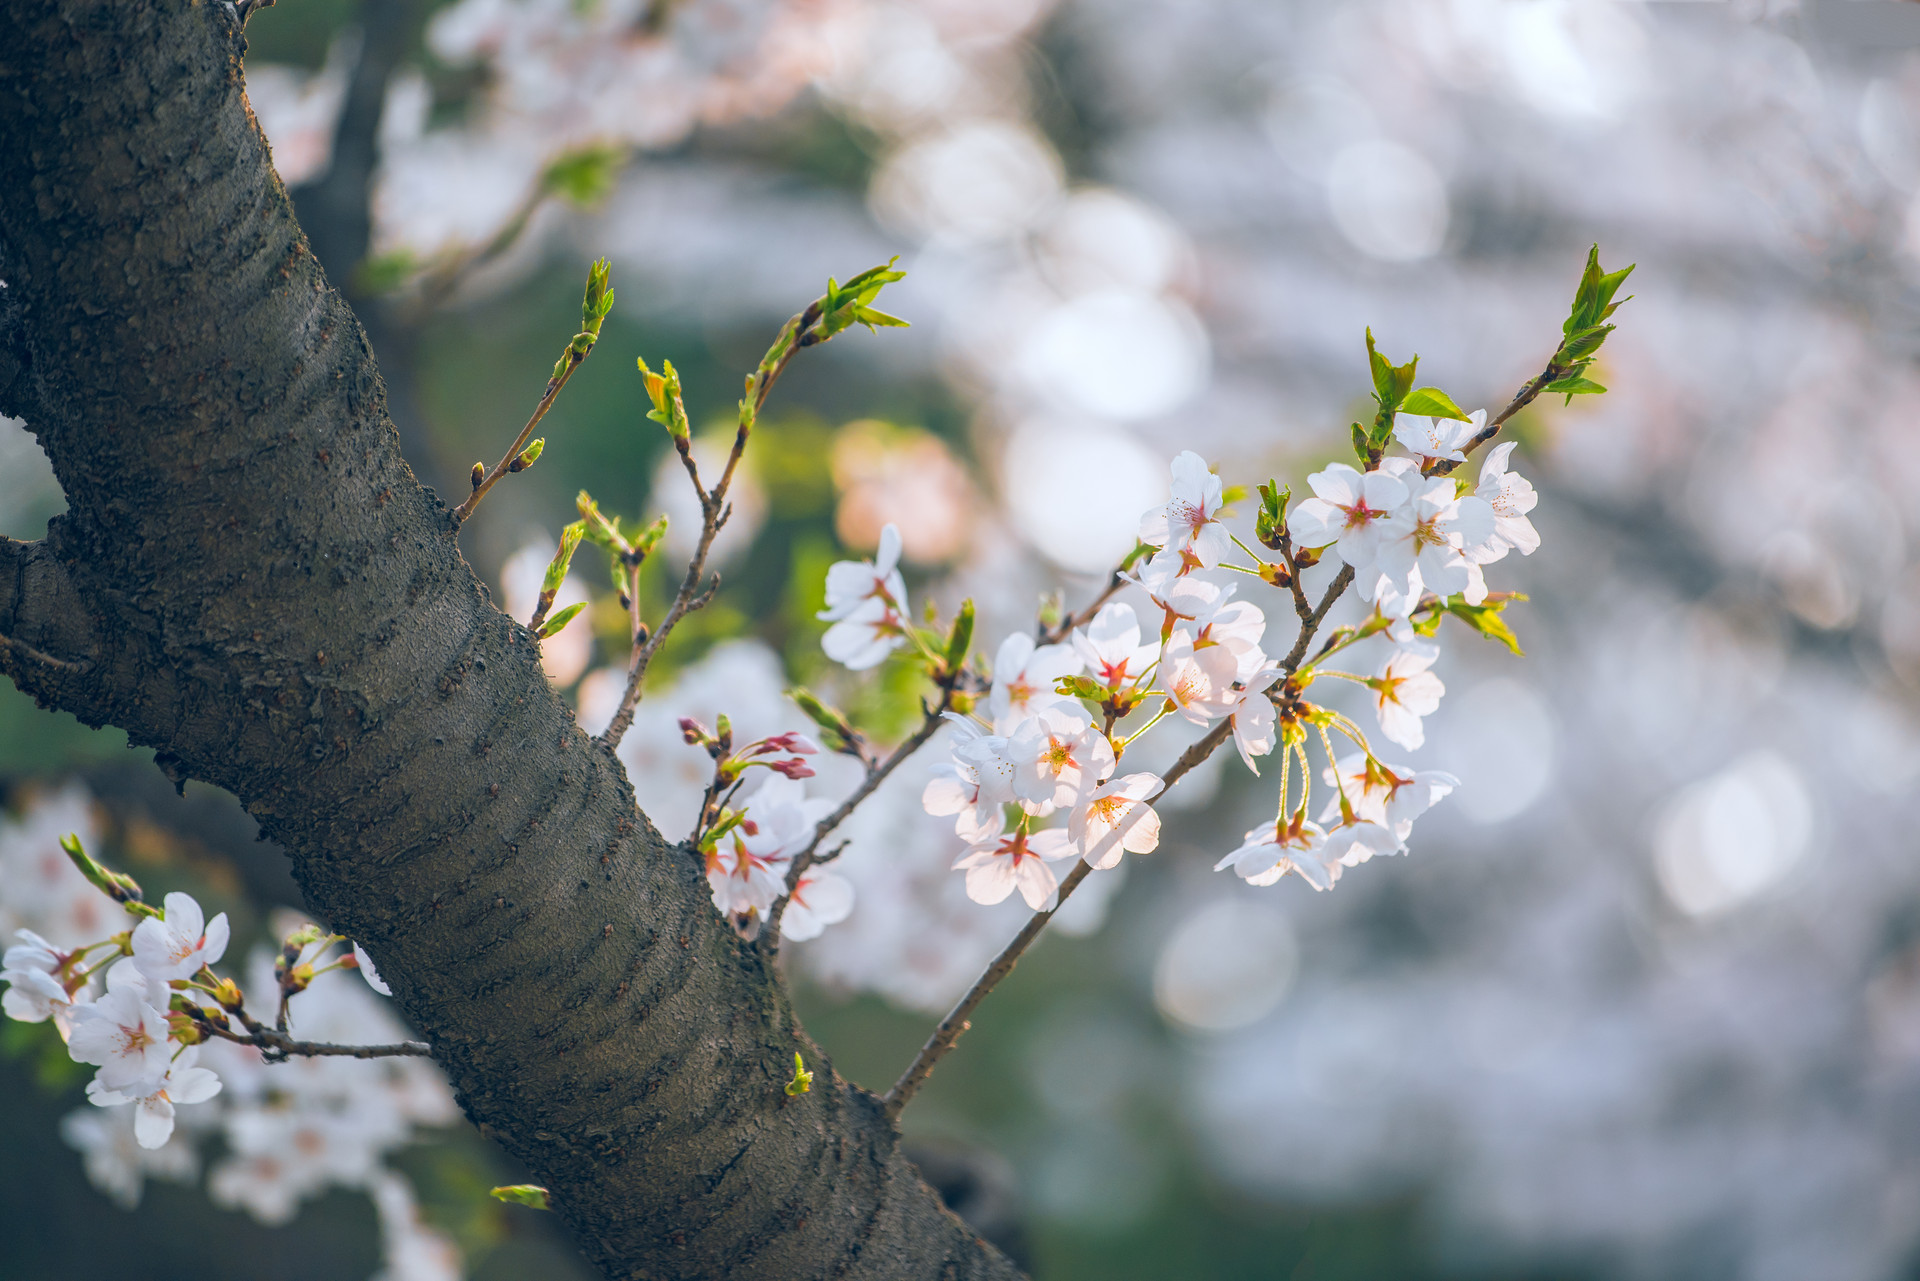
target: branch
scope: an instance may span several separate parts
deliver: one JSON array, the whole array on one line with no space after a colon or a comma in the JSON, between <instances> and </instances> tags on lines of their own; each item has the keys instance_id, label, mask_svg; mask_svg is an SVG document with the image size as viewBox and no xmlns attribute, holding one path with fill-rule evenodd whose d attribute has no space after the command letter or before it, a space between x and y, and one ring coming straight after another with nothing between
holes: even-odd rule
<instances>
[{"instance_id":1,"label":"branch","mask_svg":"<svg viewBox=\"0 0 1920 1281\"><path fill-rule=\"evenodd\" d=\"M775 356L756 372L751 400L743 401L735 439L722 475L710 492L702 487L688 436L675 432L674 443L702 506L703 528L677 594L660 626L647 636L639 617L640 603L637 591L628 593L635 643L629 662L627 684L615 716L599 739L609 750L615 749L631 725L649 665L680 620L706 604L718 587L718 574L703 595L699 586L713 542L731 513L726 497L756 420L778 380L797 351L813 344L814 328L824 313L822 298L786 322L774 345Z\"/></svg>"},{"instance_id":2,"label":"branch","mask_svg":"<svg viewBox=\"0 0 1920 1281\"><path fill-rule=\"evenodd\" d=\"M266 1028L243 1034L210 1026L213 1035L230 1042L262 1049L269 1062L283 1061L290 1057L348 1057L358 1059L370 1059L392 1057L431 1057L431 1047L423 1042L405 1042L371 1045L344 1045L297 1040L282 1032Z\"/></svg>"},{"instance_id":3,"label":"branch","mask_svg":"<svg viewBox=\"0 0 1920 1281\"><path fill-rule=\"evenodd\" d=\"M456 523L463 523L490 489L504 476L515 469L513 464L527 444L537 426L552 406L559 393L591 350L591 345L585 353L569 347L561 370L550 378L543 395L526 424L497 464L473 485L472 493L455 509L453 515Z\"/></svg>"},{"instance_id":4,"label":"branch","mask_svg":"<svg viewBox=\"0 0 1920 1281\"><path fill-rule=\"evenodd\" d=\"M1551 360L1544 370L1520 389L1500 414L1489 421L1460 451L1470 456L1474 451L1494 438L1503 424L1528 405L1549 385L1566 373L1566 368ZM1432 476L1448 475L1461 464L1453 460L1441 459L1435 461L1424 474Z\"/></svg>"},{"instance_id":5,"label":"branch","mask_svg":"<svg viewBox=\"0 0 1920 1281\"><path fill-rule=\"evenodd\" d=\"M846 821L892 772L931 740L942 724L944 713L951 709L954 690L947 684L938 703L926 710L922 725L883 761L869 764L866 775L860 784L840 806L820 820L808 845L795 856L787 874L784 892L769 913L767 929L770 949L778 949L778 928L786 906L804 874L816 861L816 852L826 837Z\"/></svg>"},{"instance_id":6,"label":"branch","mask_svg":"<svg viewBox=\"0 0 1920 1281\"><path fill-rule=\"evenodd\" d=\"M882 1098L887 1115L896 1118L941 1060L970 1026L971 1015L988 994L1013 971L1019 959L1093 869L1082 859L1059 885L1054 907L1034 914L936 1028L908 1068ZM1185 750L1164 776L1156 799L1167 794L1178 781L1211 756L1231 735L1231 719L1224 717ZM1353 581L1352 567L1344 567L1332 581L1320 602L1303 617L1303 624L1292 651L1281 665L1289 676L1296 670L1313 636L1335 602Z\"/></svg>"}]
</instances>

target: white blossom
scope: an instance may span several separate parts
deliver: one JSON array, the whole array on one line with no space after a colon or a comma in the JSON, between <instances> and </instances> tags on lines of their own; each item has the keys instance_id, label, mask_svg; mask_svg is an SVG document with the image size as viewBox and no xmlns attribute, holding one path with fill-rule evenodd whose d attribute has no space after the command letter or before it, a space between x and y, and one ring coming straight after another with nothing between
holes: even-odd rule
<instances>
[{"instance_id":1,"label":"white blossom","mask_svg":"<svg viewBox=\"0 0 1920 1281\"><path fill-rule=\"evenodd\" d=\"M1000 644L993 663L993 677L989 702L996 734L1012 736L1021 725L1045 708L1064 702L1068 696L1058 693L1057 679L1081 673L1084 664L1071 646L1064 644L1037 646L1031 635L1016 631Z\"/></svg>"},{"instance_id":2,"label":"white blossom","mask_svg":"<svg viewBox=\"0 0 1920 1281\"><path fill-rule=\"evenodd\" d=\"M1030 907L1039 912L1054 907L1058 881L1047 862L1072 857L1076 849L1066 833L1056 828L1029 834L1023 829L973 845L954 865L954 870L966 870L966 892L973 901L987 906L1002 902L1017 888Z\"/></svg>"},{"instance_id":3,"label":"white blossom","mask_svg":"<svg viewBox=\"0 0 1920 1281\"><path fill-rule=\"evenodd\" d=\"M1338 794L1321 817L1323 822L1332 821L1340 812L1340 796L1355 820L1384 826L1392 832L1398 849L1403 850L1415 820L1459 787L1459 780L1448 772L1387 765L1360 752L1346 756L1325 771L1325 779L1336 786Z\"/></svg>"},{"instance_id":4,"label":"white blossom","mask_svg":"<svg viewBox=\"0 0 1920 1281\"><path fill-rule=\"evenodd\" d=\"M1232 538L1217 516L1223 504L1223 482L1218 475L1210 471L1204 459L1192 451L1182 451L1172 462L1171 496L1166 506L1149 509L1140 519L1139 540L1170 552L1178 552L1201 567L1212 568L1232 553Z\"/></svg>"},{"instance_id":5,"label":"white blossom","mask_svg":"<svg viewBox=\"0 0 1920 1281\"><path fill-rule=\"evenodd\" d=\"M904 581L897 567L902 549L901 535L896 525L888 524L883 528L875 559L868 561L842 561L834 563L827 572L825 586L825 607L815 616L824 621L836 621L848 618L860 607L870 600L883 599L903 612L907 604Z\"/></svg>"},{"instance_id":6,"label":"white blossom","mask_svg":"<svg viewBox=\"0 0 1920 1281\"><path fill-rule=\"evenodd\" d=\"M854 671L865 670L877 665L905 642L907 624L903 615L886 599L876 596L867 599L830 627L822 637L822 649L829 658Z\"/></svg>"},{"instance_id":7,"label":"white blossom","mask_svg":"<svg viewBox=\"0 0 1920 1281\"><path fill-rule=\"evenodd\" d=\"M157 1084L149 1089L135 1087L124 1090L108 1089L99 1078L89 1084L86 1095L95 1106L109 1107L131 1103L135 1105L134 1129L137 1143L145 1149L157 1149L166 1144L175 1129L175 1106L205 1102L221 1092L222 1082L213 1071L195 1066L198 1054L197 1048L189 1046L180 1051Z\"/></svg>"},{"instance_id":8,"label":"white blossom","mask_svg":"<svg viewBox=\"0 0 1920 1281\"><path fill-rule=\"evenodd\" d=\"M1384 666L1381 674L1367 682L1374 695L1380 726L1386 737L1409 751L1419 748L1425 742L1422 718L1436 710L1445 691L1443 683L1429 669L1439 654L1436 646L1398 648Z\"/></svg>"},{"instance_id":9,"label":"white blossom","mask_svg":"<svg viewBox=\"0 0 1920 1281\"><path fill-rule=\"evenodd\" d=\"M956 815L955 831L964 841L979 841L998 834L1005 825L1001 807L1019 800L1015 788L1016 770L1006 737L984 733L972 720L953 712L945 717L953 725L955 738L950 761L935 764L921 797L927 813L937 816Z\"/></svg>"},{"instance_id":10,"label":"white blossom","mask_svg":"<svg viewBox=\"0 0 1920 1281\"><path fill-rule=\"evenodd\" d=\"M132 932L133 963L146 977L163 982L188 979L204 967L218 962L224 954L230 933L225 912L207 923L200 905L188 894L176 892L165 895L164 918L146 917Z\"/></svg>"},{"instance_id":11,"label":"white blossom","mask_svg":"<svg viewBox=\"0 0 1920 1281\"><path fill-rule=\"evenodd\" d=\"M1248 831L1243 844L1217 862L1214 871L1230 869L1251 885L1262 886L1274 884L1290 872L1298 874L1317 890L1328 890L1342 872L1338 858L1328 858L1326 851L1327 834L1317 824L1303 820L1291 824L1282 819Z\"/></svg>"},{"instance_id":12,"label":"white blossom","mask_svg":"<svg viewBox=\"0 0 1920 1281\"><path fill-rule=\"evenodd\" d=\"M1446 460L1458 463L1466 461L1465 448L1484 426L1487 412L1483 409L1474 412L1469 421L1400 413L1395 416L1392 438L1424 462Z\"/></svg>"},{"instance_id":13,"label":"white blossom","mask_svg":"<svg viewBox=\"0 0 1920 1281\"><path fill-rule=\"evenodd\" d=\"M1110 689L1119 689L1139 679L1155 659L1158 645L1141 643L1141 631L1135 611L1126 603L1110 603L1099 610L1089 624L1073 633L1072 644L1093 678Z\"/></svg>"},{"instance_id":14,"label":"white blossom","mask_svg":"<svg viewBox=\"0 0 1920 1281\"><path fill-rule=\"evenodd\" d=\"M853 911L855 893L852 883L845 877L826 870L811 869L800 877L781 917L781 936L787 940L804 941L818 937L827 926L844 921Z\"/></svg>"},{"instance_id":15,"label":"white blossom","mask_svg":"<svg viewBox=\"0 0 1920 1281\"><path fill-rule=\"evenodd\" d=\"M1219 644L1197 645L1193 636L1184 628L1177 628L1163 650L1158 681L1183 718L1204 726L1230 713L1239 700L1239 692L1233 688L1239 665L1232 651Z\"/></svg>"},{"instance_id":16,"label":"white blossom","mask_svg":"<svg viewBox=\"0 0 1920 1281\"><path fill-rule=\"evenodd\" d=\"M392 993L390 987L380 976L373 962L359 943L355 942L352 946L352 952L358 969L368 986L381 995L390 997Z\"/></svg>"},{"instance_id":17,"label":"white blossom","mask_svg":"<svg viewBox=\"0 0 1920 1281\"><path fill-rule=\"evenodd\" d=\"M1342 560L1359 572L1373 565L1382 538L1404 534L1411 521L1405 510L1411 495L1405 483L1380 469L1363 474L1347 464L1337 463L1307 477L1315 496L1302 500L1288 517L1289 529L1296 547L1315 548L1333 544Z\"/></svg>"},{"instance_id":18,"label":"white blossom","mask_svg":"<svg viewBox=\"0 0 1920 1281\"><path fill-rule=\"evenodd\" d=\"M1509 458L1516 446L1511 440L1494 448L1485 458L1474 498L1488 506L1494 519L1492 535L1477 545L1469 543L1467 556L1481 564L1491 563L1504 557L1511 548L1529 556L1540 544L1540 537L1527 515L1537 506L1538 496L1533 486L1523 477L1507 470Z\"/></svg>"},{"instance_id":19,"label":"white blossom","mask_svg":"<svg viewBox=\"0 0 1920 1281\"><path fill-rule=\"evenodd\" d=\"M142 1147L135 1133L135 1109L112 1109L103 1111L87 1106L63 1116L59 1130L64 1141L81 1154L89 1182L125 1210L138 1207L146 1178L153 1177L176 1182L191 1182L199 1172L195 1146L180 1136L154 1150Z\"/></svg>"},{"instance_id":20,"label":"white blossom","mask_svg":"<svg viewBox=\"0 0 1920 1281\"><path fill-rule=\"evenodd\" d=\"M1146 854L1158 847L1161 822L1159 816L1147 802L1162 789L1161 779L1156 774L1142 772L1116 777L1084 792L1069 816L1068 835L1087 863L1096 869L1110 868L1119 862L1125 852Z\"/></svg>"},{"instance_id":21,"label":"white blossom","mask_svg":"<svg viewBox=\"0 0 1920 1281\"><path fill-rule=\"evenodd\" d=\"M1110 774L1117 761L1111 743L1083 709L1076 706L1049 707L1028 722L1011 741L1008 749L1015 766L1014 791L1019 800L1035 813L1073 804L1082 792Z\"/></svg>"},{"instance_id":22,"label":"white blossom","mask_svg":"<svg viewBox=\"0 0 1920 1281\"><path fill-rule=\"evenodd\" d=\"M1274 682L1286 674L1279 668L1267 667L1255 673L1236 694L1227 711L1232 723L1232 732L1236 748L1247 767L1256 775L1260 772L1253 758L1270 754L1276 742L1277 709L1268 696L1268 691Z\"/></svg>"},{"instance_id":23,"label":"white blossom","mask_svg":"<svg viewBox=\"0 0 1920 1281\"><path fill-rule=\"evenodd\" d=\"M147 1002L143 984L113 983L111 972L108 992L98 1000L75 1009L67 1048L75 1061L98 1066L97 1079L103 1089L139 1095L151 1093L165 1077L172 1054L164 1013Z\"/></svg>"}]
</instances>

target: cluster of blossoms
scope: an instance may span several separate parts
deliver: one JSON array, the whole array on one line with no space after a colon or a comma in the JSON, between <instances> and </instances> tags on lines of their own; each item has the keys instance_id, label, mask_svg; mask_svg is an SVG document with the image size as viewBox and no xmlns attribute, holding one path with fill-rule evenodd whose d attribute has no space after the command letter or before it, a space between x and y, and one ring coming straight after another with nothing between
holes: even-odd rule
<instances>
[{"instance_id":1,"label":"cluster of blossoms","mask_svg":"<svg viewBox=\"0 0 1920 1281\"><path fill-rule=\"evenodd\" d=\"M376 1203L391 1279L460 1277L459 1251L420 1221L409 1184L384 1164L387 1153L414 1140L416 1127L450 1125L459 1115L443 1077L423 1058L291 1057L271 1044L292 1045L290 1001L298 994L299 1033L329 1044L405 1034L375 993L387 991L362 951L304 921L290 921L282 949L259 949L249 958L246 989L211 969L226 955L231 933L225 913L210 919L193 895L171 892L158 909L143 903L132 879L99 866L76 835L55 836L55 826L90 827L85 797L71 791L37 802L21 822L0 821L0 917L15 941L4 953L0 1010L17 1022L53 1024L73 1060L96 1068L86 1092L90 1105L63 1118L62 1136L82 1154L90 1180L124 1207L138 1204L146 1177L190 1180L200 1169L197 1139L218 1133L227 1153L207 1175L212 1199L271 1225L289 1222L300 1204L336 1185L363 1189ZM358 969L368 984L312 981L334 969ZM251 1029L272 1030L265 1053ZM131 916L131 928L99 938Z\"/></svg>"},{"instance_id":2,"label":"cluster of blossoms","mask_svg":"<svg viewBox=\"0 0 1920 1281\"><path fill-rule=\"evenodd\" d=\"M1275 495L1259 540L1283 555L1269 563L1229 529L1225 486L1197 453L1183 452L1173 461L1170 500L1141 517L1138 547L1114 582L1139 594L1133 601L1103 599L1091 614L1008 636L996 648L990 674L967 686L954 670L944 672L951 758L937 764L921 799L928 814L950 818L966 848L955 864L975 902L998 904L1017 890L1036 912L1055 907L1061 882L1051 864L1078 858L1097 871L1157 848L1161 824L1153 805L1170 780L1121 764L1130 747L1171 717L1231 738L1250 771L1280 747L1280 811L1217 865L1261 886L1293 872L1319 890L1373 855L1403 853L1414 819L1454 790L1451 775L1383 762L1351 717L1305 697L1321 677L1358 683L1368 691L1383 736L1410 751L1423 743L1422 718L1436 709L1445 688L1431 669L1439 651L1430 638L1449 611L1480 627L1512 597L1489 597L1481 567L1540 542L1527 517L1537 498L1529 483L1508 469L1512 444L1492 450L1471 493L1438 465L1461 462L1486 421L1484 411L1464 421L1399 413L1392 434L1411 456L1376 458L1367 472L1337 463L1308 478L1314 493L1289 513ZM874 561L836 563L828 574L825 652L853 670L870 668L904 646L917 645L941 680L938 638L910 627L895 530L887 528ZM1290 589L1308 617L1297 577L1323 558L1346 565L1371 609L1365 620L1336 630L1316 654L1276 658L1263 649L1268 620L1258 604L1238 597L1230 572ZM1376 635L1393 646L1377 674L1366 676L1321 666L1332 655ZM1321 813L1310 816L1310 737L1326 751L1319 777L1333 790ZM1335 734L1358 750L1337 751Z\"/></svg>"}]
</instances>

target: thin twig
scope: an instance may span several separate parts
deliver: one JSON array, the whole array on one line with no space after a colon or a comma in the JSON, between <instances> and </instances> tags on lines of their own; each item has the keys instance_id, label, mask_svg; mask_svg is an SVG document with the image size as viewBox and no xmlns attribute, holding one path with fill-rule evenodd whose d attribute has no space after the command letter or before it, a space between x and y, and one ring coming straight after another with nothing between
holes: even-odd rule
<instances>
[{"instance_id":1,"label":"thin twig","mask_svg":"<svg viewBox=\"0 0 1920 1281\"><path fill-rule=\"evenodd\" d=\"M943 714L951 709L954 691L951 685L943 685L940 701L927 709L921 726L882 761L869 764L864 779L841 805L820 820L808 845L795 856L787 873L785 890L769 914L767 928L768 948L778 948L778 928L787 904L805 872L816 863L816 852L824 840L854 813L890 774L931 740L943 722Z\"/></svg>"},{"instance_id":2,"label":"thin twig","mask_svg":"<svg viewBox=\"0 0 1920 1281\"><path fill-rule=\"evenodd\" d=\"M559 375L550 379L544 394L528 421L504 456L453 512L456 523L463 523L485 495L508 471L513 461L526 446L534 431L574 372L585 359L585 354L568 348L566 364Z\"/></svg>"},{"instance_id":3,"label":"thin twig","mask_svg":"<svg viewBox=\"0 0 1920 1281\"><path fill-rule=\"evenodd\" d=\"M888 1116L895 1119L931 1073L936 1064L971 1026L971 1013L1008 974L1064 903L1094 869L1082 859L1059 885L1054 907L1034 914L930 1035L913 1062L881 1099ZM1281 666L1289 677L1297 668L1313 636L1338 598L1343 594L1354 578L1352 567L1343 567L1318 604L1303 616L1301 631L1292 650ZM1168 770L1154 799L1165 795L1182 778L1210 757L1231 736L1231 718L1223 718L1198 740L1189 746Z\"/></svg>"},{"instance_id":4,"label":"thin twig","mask_svg":"<svg viewBox=\"0 0 1920 1281\"><path fill-rule=\"evenodd\" d=\"M637 591L629 594L636 644L630 656L627 684L618 710L599 740L610 749L616 748L631 725L649 665L681 619L708 603L718 586L718 575L703 596L700 589L708 554L731 509L725 499L755 423L774 386L796 352L810 344L811 330L824 313L819 300L789 320L783 332L790 334L784 350L771 367L756 380L751 408L744 406L733 446L721 477L710 492L702 487L688 441L677 436L674 442L702 505L703 523L701 534L673 603L657 628L641 642L640 605Z\"/></svg>"},{"instance_id":5,"label":"thin twig","mask_svg":"<svg viewBox=\"0 0 1920 1281\"><path fill-rule=\"evenodd\" d=\"M1522 387L1499 415L1488 422L1460 451L1468 455L1495 436L1503 424L1528 405L1550 384L1557 380L1567 372L1565 368L1550 361L1546 368ZM1426 474L1436 476L1449 474L1461 464L1452 460L1437 460Z\"/></svg>"},{"instance_id":6,"label":"thin twig","mask_svg":"<svg viewBox=\"0 0 1920 1281\"><path fill-rule=\"evenodd\" d=\"M287 1034L263 1027L245 1034L236 1033L210 1025L209 1029L217 1037L237 1044L254 1046L263 1050L270 1061L292 1057L348 1057L362 1059L393 1057L426 1057L431 1055L431 1047L424 1042L405 1042L375 1045L344 1045L296 1040Z\"/></svg>"}]
</instances>

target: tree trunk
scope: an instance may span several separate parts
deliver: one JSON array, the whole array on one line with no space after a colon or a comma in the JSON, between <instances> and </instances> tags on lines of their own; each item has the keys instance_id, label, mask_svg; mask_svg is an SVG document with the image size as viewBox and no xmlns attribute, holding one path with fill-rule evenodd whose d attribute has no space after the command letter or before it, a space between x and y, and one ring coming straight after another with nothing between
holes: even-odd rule
<instances>
[{"instance_id":1,"label":"tree trunk","mask_svg":"<svg viewBox=\"0 0 1920 1281\"><path fill-rule=\"evenodd\" d=\"M287 850L312 909L366 945L477 1123L537 1173L589 1256L611 1277L1016 1277L1017 1271L944 1208L907 1163L874 1098L831 1073L757 949L738 943L713 910L695 857L664 842L640 812L618 761L583 734L541 673L533 637L497 610L459 552L448 510L403 461L364 333L309 251L242 94L242 37L232 8L220 0L4 0L0 64L0 411L25 419L48 452L71 507L40 542L0 544L0 669L43 704L124 729L174 771L228 788ZM796 1048L820 1071L811 1094L785 1095Z\"/></svg>"}]
</instances>

